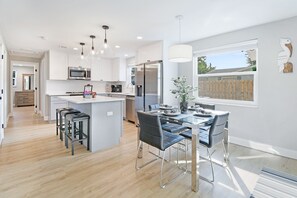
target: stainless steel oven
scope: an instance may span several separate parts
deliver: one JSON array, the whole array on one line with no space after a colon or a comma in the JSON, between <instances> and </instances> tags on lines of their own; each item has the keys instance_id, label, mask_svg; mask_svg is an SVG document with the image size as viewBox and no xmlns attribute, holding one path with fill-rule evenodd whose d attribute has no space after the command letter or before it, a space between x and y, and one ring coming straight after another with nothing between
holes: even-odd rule
<instances>
[{"instance_id":1,"label":"stainless steel oven","mask_svg":"<svg viewBox=\"0 0 297 198\"><path fill-rule=\"evenodd\" d=\"M71 80L91 80L91 69L87 68L79 67L68 67L68 79Z\"/></svg>"}]
</instances>

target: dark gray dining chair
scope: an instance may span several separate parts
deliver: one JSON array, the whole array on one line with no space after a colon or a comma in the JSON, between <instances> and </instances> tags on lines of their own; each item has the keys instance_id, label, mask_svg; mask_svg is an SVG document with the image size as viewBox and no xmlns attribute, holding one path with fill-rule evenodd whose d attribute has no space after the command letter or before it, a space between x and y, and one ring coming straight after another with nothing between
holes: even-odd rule
<instances>
[{"instance_id":1,"label":"dark gray dining chair","mask_svg":"<svg viewBox=\"0 0 297 198\"><path fill-rule=\"evenodd\" d=\"M180 142L185 139L184 137L176 134L173 134L169 132L162 130L159 115L150 114L150 113L141 112L137 112L140 126L140 133L139 138L141 142L143 142L160 150L163 151L162 161L161 164L160 187L163 188L168 184L170 183L176 178L181 175L181 174L166 183L163 183L163 168L165 156L165 153L166 149L174 145L175 144ZM159 159L160 158L156 158L146 163L139 167L138 164L138 158L140 154L141 150L141 144L139 144L136 158L135 167L137 170L151 163L157 159ZM177 151L177 153L179 149L178 147Z\"/></svg>"},{"instance_id":2,"label":"dark gray dining chair","mask_svg":"<svg viewBox=\"0 0 297 198\"><path fill-rule=\"evenodd\" d=\"M187 127L183 126L179 123L172 120L161 118L161 121L162 129L169 132L174 133L179 133L188 129ZM158 110L160 108L159 104L153 104L149 105L149 111Z\"/></svg>"},{"instance_id":3,"label":"dark gray dining chair","mask_svg":"<svg viewBox=\"0 0 297 198\"><path fill-rule=\"evenodd\" d=\"M224 143L223 142L224 138L225 126L229 116L229 112L225 112L214 116L213 122L210 127L209 130L205 130L201 128L199 130L199 143L207 148L207 152L211 167L212 174L212 178L211 180L204 178L205 179L210 182L214 182L214 175L213 162L211 157L213 153L211 154L209 150L209 149L214 147L215 145L219 143L223 143L223 149L224 147ZM188 139L192 139L192 132L193 131L189 130L187 131L179 134L183 136ZM226 155L226 150L224 148L225 155Z\"/></svg>"}]
</instances>

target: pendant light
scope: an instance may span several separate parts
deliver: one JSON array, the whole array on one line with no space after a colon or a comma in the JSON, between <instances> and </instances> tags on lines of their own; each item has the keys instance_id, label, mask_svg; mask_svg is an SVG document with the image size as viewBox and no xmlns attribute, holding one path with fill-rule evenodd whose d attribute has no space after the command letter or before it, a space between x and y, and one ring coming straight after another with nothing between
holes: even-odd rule
<instances>
[{"instance_id":1,"label":"pendant light","mask_svg":"<svg viewBox=\"0 0 297 198\"><path fill-rule=\"evenodd\" d=\"M84 58L83 45L84 47L85 43L80 43L80 44L82 48L81 55L81 59L85 59Z\"/></svg>"},{"instance_id":2,"label":"pendant light","mask_svg":"<svg viewBox=\"0 0 297 198\"><path fill-rule=\"evenodd\" d=\"M110 29L109 28L109 26L105 25L103 25L102 28L104 29L105 33L104 46L104 48L107 48L108 47L106 35L106 30Z\"/></svg>"},{"instance_id":3,"label":"pendant light","mask_svg":"<svg viewBox=\"0 0 297 198\"><path fill-rule=\"evenodd\" d=\"M91 40L92 38L92 43L91 54L94 55L95 55L94 45L93 41L96 37L94 35L90 35Z\"/></svg>"},{"instance_id":4,"label":"pendant light","mask_svg":"<svg viewBox=\"0 0 297 198\"><path fill-rule=\"evenodd\" d=\"M182 44L181 41L181 21L183 18L183 16L181 15L179 15L175 17L178 21L179 19L179 44L173 45L169 47L169 51L168 58L169 56L169 61L173 62L177 62L179 63L192 61L192 46L190 45Z\"/></svg>"}]
</instances>

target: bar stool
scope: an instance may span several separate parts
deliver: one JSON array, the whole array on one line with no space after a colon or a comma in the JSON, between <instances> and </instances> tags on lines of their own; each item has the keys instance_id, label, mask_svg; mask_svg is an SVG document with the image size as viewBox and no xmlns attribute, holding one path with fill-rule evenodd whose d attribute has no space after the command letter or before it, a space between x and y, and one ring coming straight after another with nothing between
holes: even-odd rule
<instances>
[{"instance_id":1,"label":"bar stool","mask_svg":"<svg viewBox=\"0 0 297 198\"><path fill-rule=\"evenodd\" d=\"M59 122L60 118L61 111L71 110L74 108L70 108L66 107L68 108L60 108L56 109L56 135L60 134L59 133L60 125L60 120Z\"/></svg>"},{"instance_id":2,"label":"bar stool","mask_svg":"<svg viewBox=\"0 0 297 198\"><path fill-rule=\"evenodd\" d=\"M72 155L74 155L74 143L78 141L82 144L83 144L83 140L87 140L87 150L89 150L89 131L90 117L88 114L82 113L78 113L74 114L70 114L66 115L65 120L65 145L67 149L68 147L68 139L71 140L72 148ZM83 124L87 121L87 129L85 133ZM78 129L77 127L78 124Z\"/></svg>"},{"instance_id":3,"label":"bar stool","mask_svg":"<svg viewBox=\"0 0 297 198\"><path fill-rule=\"evenodd\" d=\"M69 110L64 110L60 111L60 119L59 121L60 125L59 123L60 127L60 140L63 141L63 134L61 133L65 132L65 119L67 115L72 114L80 113L81 112L75 109L71 109Z\"/></svg>"}]
</instances>

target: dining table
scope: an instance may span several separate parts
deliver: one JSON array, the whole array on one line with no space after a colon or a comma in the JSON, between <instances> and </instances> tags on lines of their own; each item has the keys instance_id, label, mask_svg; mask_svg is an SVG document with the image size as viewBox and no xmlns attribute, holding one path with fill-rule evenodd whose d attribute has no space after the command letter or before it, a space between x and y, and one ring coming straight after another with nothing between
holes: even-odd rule
<instances>
[{"instance_id":1,"label":"dining table","mask_svg":"<svg viewBox=\"0 0 297 198\"><path fill-rule=\"evenodd\" d=\"M215 116L226 112L222 111L212 110L207 110L203 111L204 113L205 114L200 113L196 113L196 111L188 111L184 114L167 112L161 109L162 110L158 110L152 111L149 113L155 114L159 114L161 119L167 119L168 121L172 121L177 122L191 129L192 133L192 148L191 155L192 153L191 160L192 160L191 167L191 187L192 191L197 192L199 191L199 149L197 149L197 144L199 144L199 128L207 123L207 124L211 124ZM226 162L228 161L229 153L229 144L228 135L229 131L228 130L228 124L226 124L225 132L224 137L224 145L225 149L224 160Z\"/></svg>"}]
</instances>

